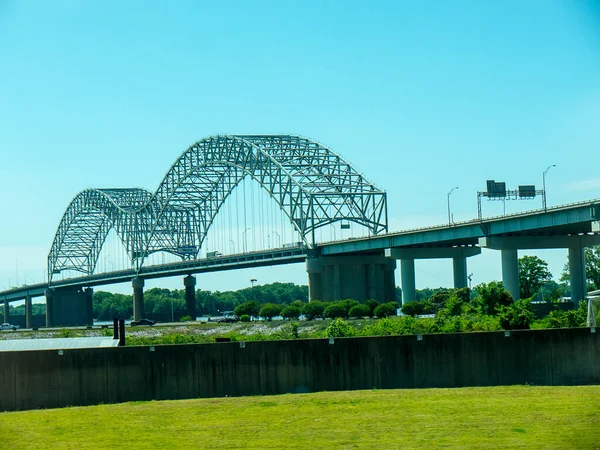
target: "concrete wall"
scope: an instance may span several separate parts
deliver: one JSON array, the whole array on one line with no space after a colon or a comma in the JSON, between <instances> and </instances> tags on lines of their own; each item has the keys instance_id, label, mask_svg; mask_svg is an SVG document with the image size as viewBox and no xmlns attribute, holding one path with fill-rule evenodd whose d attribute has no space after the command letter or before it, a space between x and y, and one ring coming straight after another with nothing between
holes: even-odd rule
<instances>
[{"instance_id":1,"label":"concrete wall","mask_svg":"<svg viewBox=\"0 0 600 450\"><path fill-rule=\"evenodd\" d=\"M140 400L275 394L341 390L509 385L515 384L558 385L600 384L600 333L591 333L589 329L564 329L560 330L513 331L507 338L503 332L436 335L410 336L335 339L333 345L326 339L287 341L247 342L243 349L239 342L216 344L183 345L148 347L122 347L101 349L65 350L61 356L55 351L0 352L0 410L32 409Z\"/></svg>"}]
</instances>

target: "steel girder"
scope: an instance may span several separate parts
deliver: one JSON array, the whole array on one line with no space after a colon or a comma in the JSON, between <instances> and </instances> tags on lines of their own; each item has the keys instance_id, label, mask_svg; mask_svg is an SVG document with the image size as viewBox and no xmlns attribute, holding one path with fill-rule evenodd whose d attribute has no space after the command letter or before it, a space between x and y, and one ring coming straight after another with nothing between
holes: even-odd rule
<instances>
[{"instance_id":1,"label":"steel girder","mask_svg":"<svg viewBox=\"0 0 600 450\"><path fill-rule=\"evenodd\" d=\"M237 135L208 137L191 145L174 163L154 194L141 189L90 189L79 193L68 207L58 227L48 259L49 278L63 270L73 270L89 274L93 273L103 244L110 229L115 229L127 251L135 268L141 268L145 257L154 252L165 251L187 258L195 258L219 210L235 187L247 176L259 183L278 204L305 241L314 240L314 230L340 220L353 221L368 228L374 235L387 230L387 214L386 193L375 186L339 155L310 139L286 135Z\"/></svg>"}]
</instances>

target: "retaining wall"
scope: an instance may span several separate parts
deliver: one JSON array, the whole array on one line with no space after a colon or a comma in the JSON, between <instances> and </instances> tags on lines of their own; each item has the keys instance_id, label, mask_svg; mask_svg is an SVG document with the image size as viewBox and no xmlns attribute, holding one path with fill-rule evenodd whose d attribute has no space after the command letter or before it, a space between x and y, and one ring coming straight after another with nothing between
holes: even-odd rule
<instances>
[{"instance_id":1,"label":"retaining wall","mask_svg":"<svg viewBox=\"0 0 600 450\"><path fill-rule=\"evenodd\" d=\"M600 384L600 333L592 333L589 328L552 330L512 331L508 337L502 332L453 334L414 336L401 336L335 339L332 343L327 339L184 345L65 350L61 354L57 351L0 352L0 410L18 410L141 400L274 394L340 390L477 386L524 384L543 385L569 385Z\"/></svg>"}]
</instances>

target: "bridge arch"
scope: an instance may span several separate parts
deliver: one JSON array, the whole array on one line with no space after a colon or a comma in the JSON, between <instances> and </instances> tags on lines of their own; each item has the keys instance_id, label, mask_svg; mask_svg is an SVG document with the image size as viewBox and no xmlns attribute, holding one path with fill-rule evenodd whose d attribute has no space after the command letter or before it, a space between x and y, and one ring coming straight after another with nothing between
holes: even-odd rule
<instances>
[{"instance_id":1,"label":"bridge arch","mask_svg":"<svg viewBox=\"0 0 600 450\"><path fill-rule=\"evenodd\" d=\"M134 266L139 270L147 256L153 252L164 251L184 257L196 257L219 210L236 186L246 177L252 178L273 198L305 241L314 241L314 231L323 226L342 220L352 221L366 227L374 234L387 230L387 216L386 193L375 186L339 155L318 143L302 137L285 135L230 135L208 137L193 144L174 162L154 194L141 189L92 189L81 192L71 202L60 223L48 258L49 277L62 270L75 270L89 274L93 273L102 246L110 229L114 228L125 246Z\"/></svg>"}]
</instances>

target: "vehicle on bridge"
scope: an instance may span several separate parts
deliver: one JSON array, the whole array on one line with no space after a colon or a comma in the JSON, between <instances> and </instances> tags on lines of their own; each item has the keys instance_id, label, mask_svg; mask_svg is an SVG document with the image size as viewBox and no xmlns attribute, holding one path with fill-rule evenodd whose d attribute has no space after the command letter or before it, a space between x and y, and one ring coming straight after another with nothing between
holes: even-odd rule
<instances>
[{"instance_id":1,"label":"vehicle on bridge","mask_svg":"<svg viewBox=\"0 0 600 450\"><path fill-rule=\"evenodd\" d=\"M0 324L0 330L11 330L16 331L19 327L20 329L19 325L13 325L9 323L4 323Z\"/></svg>"},{"instance_id":2,"label":"vehicle on bridge","mask_svg":"<svg viewBox=\"0 0 600 450\"><path fill-rule=\"evenodd\" d=\"M207 258L214 257L219 257L224 255L221 252L217 251L210 251L212 252L207 252Z\"/></svg>"}]
</instances>

